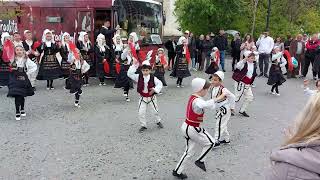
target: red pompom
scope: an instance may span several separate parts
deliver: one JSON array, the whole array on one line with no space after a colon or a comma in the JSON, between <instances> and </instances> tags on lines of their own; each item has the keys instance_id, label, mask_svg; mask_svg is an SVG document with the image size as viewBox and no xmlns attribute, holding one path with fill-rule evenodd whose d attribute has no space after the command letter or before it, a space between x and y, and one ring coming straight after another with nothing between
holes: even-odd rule
<instances>
[{"instance_id":1,"label":"red pompom","mask_svg":"<svg viewBox=\"0 0 320 180\"><path fill-rule=\"evenodd\" d=\"M160 61L162 65L166 65L167 63L166 59L164 55L161 55L160 57Z\"/></svg>"},{"instance_id":2,"label":"red pompom","mask_svg":"<svg viewBox=\"0 0 320 180\"><path fill-rule=\"evenodd\" d=\"M285 50L284 53L285 56L287 61L288 66L288 70L291 72L292 72L294 68L292 62L291 58L292 60L292 58L288 50Z\"/></svg>"},{"instance_id":3,"label":"red pompom","mask_svg":"<svg viewBox=\"0 0 320 180\"><path fill-rule=\"evenodd\" d=\"M79 61L80 57L77 50L76 49L76 45L74 43L70 42L69 43L69 47L75 58L76 59L78 59Z\"/></svg>"},{"instance_id":4,"label":"red pompom","mask_svg":"<svg viewBox=\"0 0 320 180\"><path fill-rule=\"evenodd\" d=\"M119 74L121 69L120 63L116 63L116 67L115 67L116 69L116 73Z\"/></svg>"},{"instance_id":5,"label":"red pompom","mask_svg":"<svg viewBox=\"0 0 320 180\"><path fill-rule=\"evenodd\" d=\"M188 63L190 63L191 59L190 53L188 47L189 46L185 46L186 50L186 55L185 56Z\"/></svg>"},{"instance_id":6,"label":"red pompom","mask_svg":"<svg viewBox=\"0 0 320 180\"><path fill-rule=\"evenodd\" d=\"M10 61L14 59L14 46L13 42L7 39L4 43L3 46L2 59L5 63L9 63Z\"/></svg>"},{"instance_id":7,"label":"red pompom","mask_svg":"<svg viewBox=\"0 0 320 180\"><path fill-rule=\"evenodd\" d=\"M108 74L110 73L110 67L108 61L105 61L104 66L104 71L107 75Z\"/></svg>"},{"instance_id":8,"label":"red pompom","mask_svg":"<svg viewBox=\"0 0 320 180\"><path fill-rule=\"evenodd\" d=\"M37 42L34 42L32 49L34 51L36 51L37 48L41 46L41 42L39 41L35 41Z\"/></svg>"}]
</instances>

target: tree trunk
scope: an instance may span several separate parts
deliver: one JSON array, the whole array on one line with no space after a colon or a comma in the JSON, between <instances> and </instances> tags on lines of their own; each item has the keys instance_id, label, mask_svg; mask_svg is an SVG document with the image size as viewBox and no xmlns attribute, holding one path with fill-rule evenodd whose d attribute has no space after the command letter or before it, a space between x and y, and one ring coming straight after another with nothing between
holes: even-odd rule
<instances>
[{"instance_id":1,"label":"tree trunk","mask_svg":"<svg viewBox=\"0 0 320 180\"><path fill-rule=\"evenodd\" d=\"M254 38L255 27L256 21L256 16L257 8L259 0L253 0L254 6L253 16L253 20L251 32L251 34Z\"/></svg>"}]
</instances>

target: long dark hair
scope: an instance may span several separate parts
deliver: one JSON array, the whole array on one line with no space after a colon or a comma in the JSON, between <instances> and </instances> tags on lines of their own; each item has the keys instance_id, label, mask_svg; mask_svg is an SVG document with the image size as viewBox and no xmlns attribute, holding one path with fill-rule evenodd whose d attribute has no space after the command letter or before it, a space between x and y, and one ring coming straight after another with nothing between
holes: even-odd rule
<instances>
[{"instance_id":1,"label":"long dark hair","mask_svg":"<svg viewBox=\"0 0 320 180\"><path fill-rule=\"evenodd\" d=\"M245 34L243 41L244 44L247 40L247 36L250 36L249 43L253 42L253 38L251 34L247 33L248 34Z\"/></svg>"}]
</instances>

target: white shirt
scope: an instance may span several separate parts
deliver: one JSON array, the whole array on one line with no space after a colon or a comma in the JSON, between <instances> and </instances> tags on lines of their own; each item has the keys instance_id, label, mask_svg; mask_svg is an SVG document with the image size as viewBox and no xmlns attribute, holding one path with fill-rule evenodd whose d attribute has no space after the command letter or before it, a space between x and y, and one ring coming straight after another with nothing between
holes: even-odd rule
<instances>
[{"instance_id":1,"label":"white shirt","mask_svg":"<svg viewBox=\"0 0 320 180\"><path fill-rule=\"evenodd\" d=\"M224 87L222 90L222 95L223 93L226 97L226 99L227 100L223 101L223 105L222 103L219 103L220 106L225 105L229 105L231 109L234 109L235 107L235 100L236 98L234 94L230 92L227 88ZM221 86L217 86L219 87L215 87L211 89L212 99L216 99L215 98L219 92L219 90Z\"/></svg>"},{"instance_id":2,"label":"white shirt","mask_svg":"<svg viewBox=\"0 0 320 180\"><path fill-rule=\"evenodd\" d=\"M298 42L297 45L297 49L296 54L300 55L302 52L302 42Z\"/></svg>"},{"instance_id":3,"label":"white shirt","mask_svg":"<svg viewBox=\"0 0 320 180\"><path fill-rule=\"evenodd\" d=\"M265 37L263 37L259 38L257 42L256 43L257 46L259 46L258 51L261 54L265 53L266 54L270 54L272 51L274 46L274 42L273 38L272 38L269 36Z\"/></svg>"},{"instance_id":4,"label":"white shirt","mask_svg":"<svg viewBox=\"0 0 320 180\"><path fill-rule=\"evenodd\" d=\"M137 74L135 73L137 69L138 68L134 65L131 65L127 73L128 77L132 79L133 81L138 82L139 78L139 74ZM156 92L154 93L159 93L161 90L163 86L162 82L157 78L155 76L154 79L155 87L152 89ZM143 76L144 82L144 86L143 93L148 93L148 83L150 79L150 75L146 76Z\"/></svg>"},{"instance_id":5,"label":"white shirt","mask_svg":"<svg viewBox=\"0 0 320 180\"><path fill-rule=\"evenodd\" d=\"M201 97L199 97L195 99L192 104L192 109L195 113L200 114L202 114L205 108L206 109L212 109L212 110L216 108L216 104L214 99L211 99L206 101Z\"/></svg>"},{"instance_id":6,"label":"white shirt","mask_svg":"<svg viewBox=\"0 0 320 180\"><path fill-rule=\"evenodd\" d=\"M248 78L252 78L254 70L254 63L246 62L243 60L239 61L236 65L236 68L240 70L242 70L244 67L245 63L247 63L247 66L248 70L246 75Z\"/></svg>"}]
</instances>

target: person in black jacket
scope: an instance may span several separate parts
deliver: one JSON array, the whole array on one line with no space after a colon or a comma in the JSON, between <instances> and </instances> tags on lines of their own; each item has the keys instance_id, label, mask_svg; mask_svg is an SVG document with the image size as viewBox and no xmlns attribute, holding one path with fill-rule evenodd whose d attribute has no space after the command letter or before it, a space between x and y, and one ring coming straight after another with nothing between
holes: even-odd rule
<instances>
[{"instance_id":1,"label":"person in black jacket","mask_svg":"<svg viewBox=\"0 0 320 180\"><path fill-rule=\"evenodd\" d=\"M191 65L192 70L196 71L196 63L197 51L196 42L196 38L195 38L193 33L190 33L189 41L187 42L190 44L188 44L192 62L192 67Z\"/></svg>"},{"instance_id":2,"label":"person in black jacket","mask_svg":"<svg viewBox=\"0 0 320 180\"><path fill-rule=\"evenodd\" d=\"M205 40L202 43L202 48L201 46L202 54L202 59L201 64L199 70L201 71L208 68L210 64L210 57L211 51L214 46L214 44L212 40L210 39L210 35L207 35Z\"/></svg>"},{"instance_id":3,"label":"person in black jacket","mask_svg":"<svg viewBox=\"0 0 320 180\"><path fill-rule=\"evenodd\" d=\"M234 71L234 67L236 63L240 61L240 51L241 53L240 47L242 43L241 40L240 35L241 34L237 33L231 43L232 53L233 60L232 63L232 71Z\"/></svg>"},{"instance_id":4,"label":"person in black jacket","mask_svg":"<svg viewBox=\"0 0 320 180\"><path fill-rule=\"evenodd\" d=\"M225 72L224 62L225 60L225 51L227 48L228 44L227 37L226 38L224 30L220 30L219 32L219 36L216 37L214 43L216 47L220 50L220 63L223 71Z\"/></svg>"},{"instance_id":5,"label":"person in black jacket","mask_svg":"<svg viewBox=\"0 0 320 180\"><path fill-rule=\"evenodd\" d=\"M113 44L112 38L114 37L114 33L121 28L120 27L118 24L116 27L116 29L111 29L111 24L109 20L108 20L106 21L105 21L103 26L101 27L100 32L102 34L105 36L106 44L107 45L110 47L112 47L112 42Z\"/></svg>"},{"instance_id":6,"label":"person in black jacket","mask_svg":"<svg viewBox=\"0 0 320 180\"><path fill-rule=\"evenodd\" d=\"M176 45L177 45L175 39L174 41L174 37L171 37L164 45L165 47L168 51L168 62L169 70L171 70L171 69L174 65L174 60L176 55L175 51ZM171 63L172 61L172 65Z\"/></svg>"}]
</instances>

